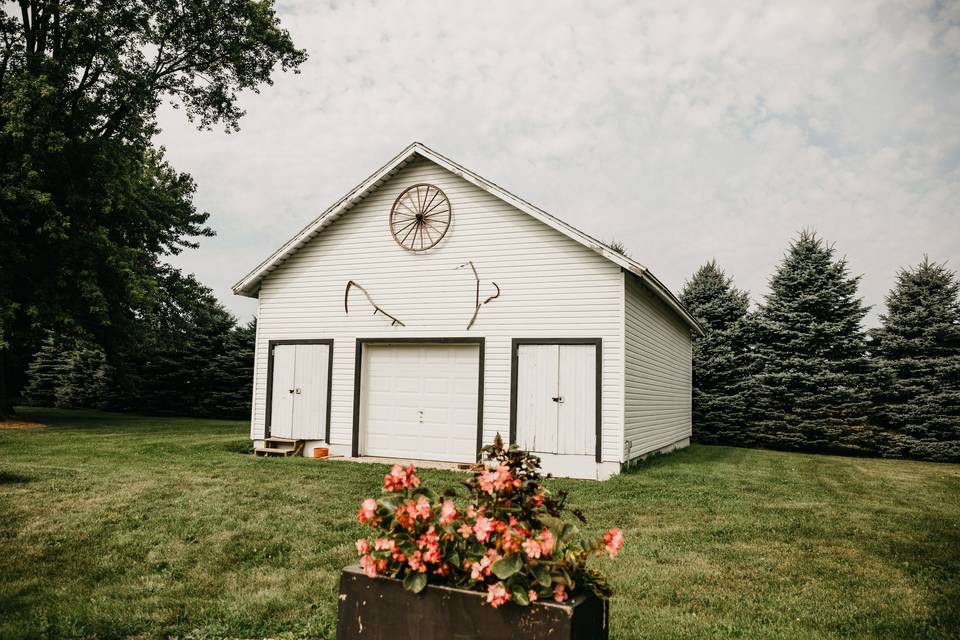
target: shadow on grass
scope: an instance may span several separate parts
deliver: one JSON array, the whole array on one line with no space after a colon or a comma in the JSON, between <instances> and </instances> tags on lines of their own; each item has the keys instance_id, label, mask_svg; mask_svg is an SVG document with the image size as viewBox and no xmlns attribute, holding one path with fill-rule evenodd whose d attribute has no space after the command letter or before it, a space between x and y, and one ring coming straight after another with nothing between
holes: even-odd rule
<instances>
[{"instance_id":1,"label":"shadow on grass","mask_svg":"<svg viewBox=\"0 0 960 640\"><path fill-rule=\"evenodd\" d=\"M253 453L253 445L251 440L239 440L227 443L222 448L228 452L249 455Z\"/></svg>"},{"instance_id":2,"label":"shadow on grass","mask_svg":"<svg viewBox=\"0 0 960 640\"><path fill-rule=\"evenodd\" d=\"M0 470L0 485L15 484L24 484L30 482L34 478L20 474Z\"/></svg>"}]
</instances>

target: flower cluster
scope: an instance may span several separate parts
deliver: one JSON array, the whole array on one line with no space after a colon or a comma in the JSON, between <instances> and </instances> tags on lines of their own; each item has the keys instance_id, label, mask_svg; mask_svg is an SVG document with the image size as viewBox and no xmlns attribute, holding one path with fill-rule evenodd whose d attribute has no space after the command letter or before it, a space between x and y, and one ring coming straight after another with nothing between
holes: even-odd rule
<instances>
[{"instance_id":1,"label":"flower cluster","mask_svg":"<svg viewBox=\"0 0 960 640\"><path fill-rule=\"evenodd\" d=\"M406 588L417 593L430 582L485 592L487 603L496 608L510 601L523 606L545 597L562 603L575 593L586 589L607 598L611 591L601 576L585 566L590 555L605 555L614 559L624 545L624 533L615 527L593 542L584 541L575 525L562 519L563 511L569 511L584 522L581 512L565 508L566 493L551 494L542 484L538 458L513 446L504 448L498 436L494 444L483 449L491 463L463 483L469 492L464 497L449 489L443 496L422 485L414 466L395 465L384 479L384 493L379 499L367 498L362 503L356 519L378 531L376 536L355 541L363 572L372 578L380 574L401 579Z\"/></svg>"}]
</instances>

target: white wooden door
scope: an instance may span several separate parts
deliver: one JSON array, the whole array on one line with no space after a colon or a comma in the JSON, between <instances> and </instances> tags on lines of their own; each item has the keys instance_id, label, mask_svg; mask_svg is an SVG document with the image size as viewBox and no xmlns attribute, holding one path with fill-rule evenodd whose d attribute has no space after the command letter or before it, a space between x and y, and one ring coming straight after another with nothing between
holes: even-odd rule
<instances>
[{"instance_id":1,"label":"white wooden door","mask_svg":"<svg viewBox=\"0 0 960 640\"><path fill-rule=\"evenodd\" d=\"M596 442L596 345L536 344L532 345L518 345L517 360L516 441L520 447L534 452L566 455L594 455Z\"/></svg>"},{"instance_id":2,"label":"white wooden door","mask_svg":"<svg viewBox=\"0 0 960 640\"><path fill-rule=\"evenodd\" d=\"M311 440L325 440L327 408L329 361L329 346L325 344L303 344L296 346L294 383L295 387L292 423L292 437L296 439Z\"/></svg>"},{"instance_id":3,"label":"white wooden door","mask_svg":"<svg viewBox=\"0 0 960 640\"><path fill-rule=\"evenodd\" d=\"M296 345L278 345L273 348L271 415L270 435L275 437L292 438L295 390L295 371Z\"/></svg>"},{"instance_id":4,"label":"white wooden door","mask_svg":"<svg viewBox=\"0 0 960 640\"><path fill-rule=\"evenodd\" d=\"M558 412L557 445L556 454L595 455L596 429L596 345L559 345L558 395L561 399Z\"/></svg>"},{"instance_id":5,"label":"white wooden door","mask_svg":"<svg viewBox=\"0 0 960 640\"><path fill-rule=\"evenodd\" d=\"M270 435L276 437L310 440L325 440L327 409L330 347L325 344L284 344L273 347L273 357Z\"/></svg>"},{"instance_id":6,"label":"white wooden door","mask_svg":"<svg viewBox=\"0 0 960 640\"><path fill-rule=\"evenodd\" d=\"M556 451L558 420L560 404L552 399L558 396L559 345L518 345L518 362L519 366L517 396L517 442L520 447L528 451L551 452Z\"/></svg>"},{"instance_id":7,"label":"white wooden door","mask_svg":"<svg viewBox=\"0 0 960 640\"><path fill-rule=\"evenodd\" d=\"M472 462L476 459L479 365L479 346L472 344L368 344L365 348L361 394L361 451L363 455L458 462Z\"/></svg>"}]
</instances>

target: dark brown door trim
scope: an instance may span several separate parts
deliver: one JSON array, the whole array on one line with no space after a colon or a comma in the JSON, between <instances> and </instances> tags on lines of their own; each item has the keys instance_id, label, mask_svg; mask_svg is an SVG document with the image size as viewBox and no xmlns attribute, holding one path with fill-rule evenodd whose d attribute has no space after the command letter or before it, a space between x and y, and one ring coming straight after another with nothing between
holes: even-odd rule
<instances>
[{"instance_id":1,"label":"dark brown door trim","mask_svg":"<svg viewBox=\"0 0 960 640\"><path fill-rule=\"evenodd\" d=\"M363 349L364 344L477 344L479 348L478 393L476 451L476 460L480 461L480 451L482 447L483 425L485 350L485 338L459 337L421 338L356 338L354 381L353 414L352 445L351 453L352 457L359 457L360 400L361 396Z\"/></svg>"},{"instance_id":2,"label":"dark brown door trim","mask_svg":"<svg viewBox=\"0 0 960 640\"><path fill-rule=\"evenodd\" d=\"M268 358L265 424L265 437L269 438L271 434L272 404L274 357L274 347L278 345L313 345L320 344L329 346L328 359L328 376L326 410L325 441L328 446L330 442L332 386L333 357L334 339L285 339L283 340L268 340Z\"/></svg>"},{"instance_id":3,"label":"dark brown door trim","mask_svg":"<svg viewBox=\"0 0 960 640\"><path fill-rule=\"evenodd\" d=\"M594 345L596 349L596 397L595 424L596 436L595 459L599 464L602 460L602 338L513 338L511 346L510 420L509 427L509 440L511 444L516 443L517 429L517 401L518 379L518 346L523 345Z\"/></svg>"}]
</instances>

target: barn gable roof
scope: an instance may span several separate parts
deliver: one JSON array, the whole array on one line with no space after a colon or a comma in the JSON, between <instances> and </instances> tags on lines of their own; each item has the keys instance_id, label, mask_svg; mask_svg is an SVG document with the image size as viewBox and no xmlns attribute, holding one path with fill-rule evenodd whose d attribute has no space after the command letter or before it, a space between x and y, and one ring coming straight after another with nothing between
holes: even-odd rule
<instances>
[{"instance_id":1,"label":"barn gable roof","mask_svg":"<svg viewBox=\"0 0 960 640\"><path fill-rule=\"evenodd\" d=\"M604 257L640 279L653 293L682 318L694 333L702 336L703 330L700 324L676 297L646 268L634 260L614 250L606 244L577 229L488 180L476 174L419 142L414 142L322 213L232 287L234 294L256 298L262 280L272 271L333 222L361 201L401 169L418 157L425 158L529 215Z\"/></svg>"}]
</instances>

